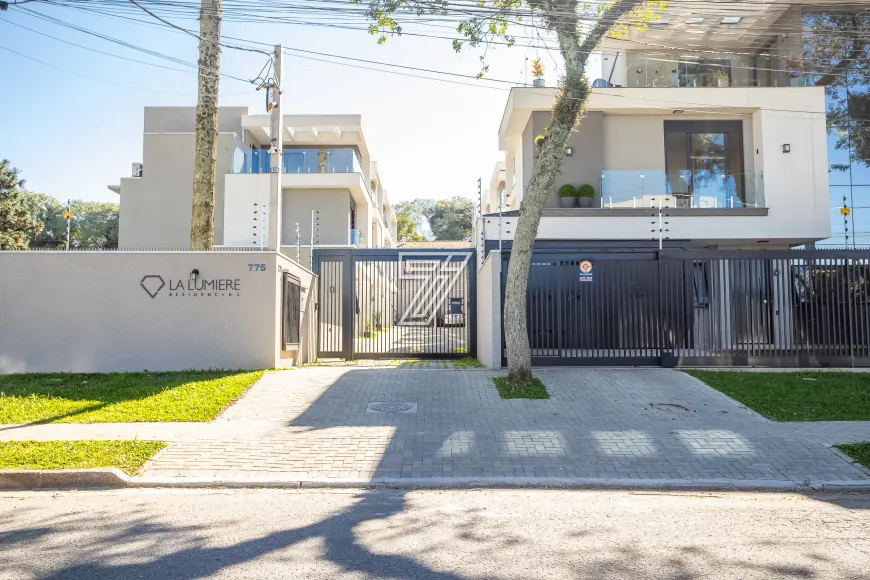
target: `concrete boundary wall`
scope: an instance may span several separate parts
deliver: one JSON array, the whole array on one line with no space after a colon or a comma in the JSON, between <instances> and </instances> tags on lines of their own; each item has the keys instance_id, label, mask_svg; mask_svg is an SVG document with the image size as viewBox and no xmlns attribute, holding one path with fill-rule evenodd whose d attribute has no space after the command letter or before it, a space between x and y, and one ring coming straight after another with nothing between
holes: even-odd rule
<instances>
[{"instance_id":1,"label":"concrete boundary wall","mask_svg":"<svg viewBox=\"0 0 870 580\"><path fill-rule=\"evenodd\" d=\"M253 369L286 366L309 359L311 345L306 330L311 327L316 297L316 276L275 251L253 252L134 252L118 251L114 252L0 252L0 373L31 372L90 372L204 369ZM300 279L302 290L302 340L298 351L284 352L281 337L281 283L284 269Z\"/></svg>"},{"instance_id":2,"label":"concrete boundary wall","mask_svg":"<svg viewBox=\"0 0 870 580\"><path fill-rule=\"evenodd\" d=\"M502 316L501 293L501 272L502 264L501 253L493 250L485 259L477 277L477 352L478 358L483 365L492 368L500 368L502 360L501 345L501 331Z\"/></svg>"}]
</instances>

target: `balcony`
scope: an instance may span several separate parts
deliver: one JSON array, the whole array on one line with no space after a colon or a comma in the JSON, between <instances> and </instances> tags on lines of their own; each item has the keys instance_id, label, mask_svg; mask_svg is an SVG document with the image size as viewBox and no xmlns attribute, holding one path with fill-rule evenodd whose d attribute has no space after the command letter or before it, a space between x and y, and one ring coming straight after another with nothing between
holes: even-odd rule
<instances>
[{"instance_id":1,"label":"balcony","mask_svg":"<svg viewBox=\"0 0 870 580\"><path fill-rule=\"evenodd\" d=\"M704 88L747 87L789 87L813 85L811 75L801 69L802 61L799 54L788 56L761 53L753 55L726 53L704 53L663 50L646 52L605 52L600 54L601 69L591 74L600 77L591 79L595 88L623 87L628 88Z\"/></svg>"},{"instance_id":2,"label":"balcony","mask_svg":"<svg viewBox=\"0 0 870 580\"><path fill-rule=\"evenodd\" d=\"M602 209L635 209L665 207L684 209L725 209L764 208L762 177L750 174L739 174L735 175L714 171L694 171L682 170L669 173L659 170L629 170L621 171L611 170L601 172L599 193L596 206Z\"/></svg>"},{"instance_id":3,"label":"balcony","mask_svg":"<svg viewBox=\"0 0 870 580\"><path fill-rule=\"evenodd\" d=\"M284 148L282 158L282 172L298 174L353 173L363 173L358 154L354 148L344 147L342 148ZM268 149L247 149L237 148L232 152L231 173L236 174L257 174L270 173L270 155Z\"/></svg>"},{"instance_id":4,"label":"balcony","mask_svg":"<svg viewBox=\"0 0 870 580\"><path fill-rule=\"evenodd\" d=\"M364 247L360 230L356 229L351 229L349 233L350 233L349 238L349 242L351 246L360 247Z\"/></svg>"}]
</instances>

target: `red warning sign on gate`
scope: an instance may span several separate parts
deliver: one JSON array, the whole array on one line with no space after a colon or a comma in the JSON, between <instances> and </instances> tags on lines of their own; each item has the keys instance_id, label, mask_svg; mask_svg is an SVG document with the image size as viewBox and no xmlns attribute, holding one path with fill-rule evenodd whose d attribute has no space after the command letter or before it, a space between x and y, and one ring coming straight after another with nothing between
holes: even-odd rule
<instances>
[{"instance_id":1,"label":"red warning sign on gate","mask_svg":"<svg viewBox=\"0 0 870 580\"><path fill-rule=\"evenodd\" d=\"M590 260L582 260L579 264L579 281L584 282L589 282L593 281L593 262Z\"/></svg>"}]
</instances>

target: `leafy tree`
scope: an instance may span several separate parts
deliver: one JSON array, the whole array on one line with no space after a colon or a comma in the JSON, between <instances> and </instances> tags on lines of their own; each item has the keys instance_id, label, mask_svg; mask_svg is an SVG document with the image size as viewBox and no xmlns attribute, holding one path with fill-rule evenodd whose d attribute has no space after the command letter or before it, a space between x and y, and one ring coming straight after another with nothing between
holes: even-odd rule
<instances>
[{"instance_id":1,"label":"leafy tree","mask_svg":"<svg viewBox=\"0 0 870 580\"><path fill-rule=\"evenodd\" d=\"M424 241L424 236L417 232L418 223L408 214L402 213L396 213L397 223L397 233L399 241Z\"/></svg>"},{"instance_id":2,"label":"leafy tree","mask_svg":"<svg viewBox=\"0 0 870 580\"><path fill-rule=\"evenodd\" d=\"M460 196L456 196L448 200L439 200L427 208L425 215L435 240L466 240L470 238L472 232L473 210L473 204L471 200Z\"/></svg>"},{"instance_id":3,"label":"leafy tree","mask_svg":"<svg viewBox=\"0 0 870 580\"><path fill-rule=\"evenodd\" d=\"M71 233L71 246L82 249L104 249L117 248L118 238L119 212L119 205L114 203L75 201L70 205L75 216L73 222L74 226Z\"/></svg>"},{"instance_id":4,"label":"leafy tree","mask_svg":"<svg viewBox=\"0 0 870 580\"><path fill-rule=\"evenodd\" d=\"M65 207L54 197L44 194L28 192L25 197L26 204L33 219L41 224L41 230L30 237L29 247L50 248L65 248L67 226L63 214Z\"/></svg>"},{"instance_id":5,"label":"leafy tree","mask_svg":"<svg viewBox=\"0 0 870 580\"><path fill-rule=\"evenodd\" d=\"M605 35L622 36L632 27L641 29L668 5L666 1L620 0L604 0L593 5L572 0L480 0L465 7L456 7L445 0L367 0L370 32L378 36L378 43L386 41L388 35L401 33L401 26L396 18L415 14L428 20L436 16L459 20L457 31L464 39L453 40L453 48L458 51L466 44L476 46L494 37L500 37L510 44L515 40L508 34L509 25L524 24L542 27L556 37L566 76L557 92L546 137L541 145L521 204L509 262L504 309L504 323L508 360L509 384L516 390L531 381L531 356L526 319L527 283L532 256L532 248L544 206L554 185L564 156L563 152L571 132L577 128L590 94L590 88L585 76L588 57ZM361 4L364 0L351 0Z\"/></svg>"},{"instance_id":6,"label":"leafy tree","mask_svg":"<svg viewBox=\"0 0 870 580\"><path fill-rule=\"evenodd\" d=\"M11 166L9 160L1 160L0 165L0 249L27 249L31 236L38 234L41 228L41 224L33 219L26 201L26 193L23 189L26 182L19 177L21 171Z\"/></svg>"},{"instance_id":7,"label":"leafy tree","mask_svg":"<svg viewBox=\"0 0 870 580\"><path fill-rule=\"evenodd\" d=\"M394 209L397 220L397 233L399 241L422 241L426 239L421 231L423 226L423 220L426 219L424 214L426 210L433 203L429 200L415 199L416 200L396 203Z\"/></svg>"},{"instance_id":8,"label":"leafy tree","mask_svg":"<svg viewBox=\"0 0 870 580\"><path fill-rule=\"evenodd\" d=\"M72 249L108 249L117 247L118 233L119 204L74 200L70 205L74 217L70 223L70 245ZM67 220L63 216L67 206L55 198L44 194L25 192L25 203L31 215L41 226L39 232L30 236L29 243L31 247L50 248L65 248L67 236Z\"/></svg>"},{"instance_id":9,"label":"leafy tree","mask_svg":"<svg viewBox=\"0 0 870 580\"><path fill-rule=\"evenodd\" d=\"M790 68L797 74L810 74L816 86L827 86L828 106L827 122L829 128L838 136L835 145L838 149L849 151L851 161L870 165L870 89L867 84L870 77L870 13L838 12L821 12L809 12L803 16L803 54L801 59L791 59ZM833 167L841 171L849 169L847 164Z\"/></svg>"}]
</instances>

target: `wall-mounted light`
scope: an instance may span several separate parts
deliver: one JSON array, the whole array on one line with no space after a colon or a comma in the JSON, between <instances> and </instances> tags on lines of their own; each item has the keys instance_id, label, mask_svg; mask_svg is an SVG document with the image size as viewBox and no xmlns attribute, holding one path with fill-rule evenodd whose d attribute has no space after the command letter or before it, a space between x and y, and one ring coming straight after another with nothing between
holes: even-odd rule
<instances>
[{"instance_id":1,"label":"wall-mounted light","mask_svg":"<svg viewBox=\"0 0 870 580\"><path fill-rule=\"evenodd\" d=\"M791 148L790 144L784 144L783 143L782 148L783 153L790 153L791 149Z\"/></svg>"},{"instance_id":2,"label":"wall-mounted light","mask_svg":"<svg viewBox=\"0 0 870 580\"><path fill-rule=\"evenodd\" d=\"M200 274L200 273L198 269L194 269L190 272L190 276L189 276L191 280L197 280Z\"/></svg>"},{"instance_id":3,"label":"wall-mounted light","mask_svg":"<svg viewBox=\"0 0 870 580\"><path fill-rule=\"evenodd\" d=\"M759 244L765 244L769 243L769 240L760 240L756 242Z\"/></svg>"},{"instance_id":4,"label":"wall-mounted light","mask_svg":"<svg viewBox=\"0 0 870 580\"><path fill-rule=\"evenodd\" d=\"M680 109L675 109L674 111L673 109L673 114L680 114L684 113L684 110Z\"/></svg>"},{"instance_id":5,"label":"wall-mounted light","mask_svg":"<svg viewBox=\"0 0 870 580\"><path fill-rule=\"evenodd\" d=\"M569 146L565 148L565 155L567 156L571 156L573 152L573 148Z\"/></svg>"}]
</instances>

